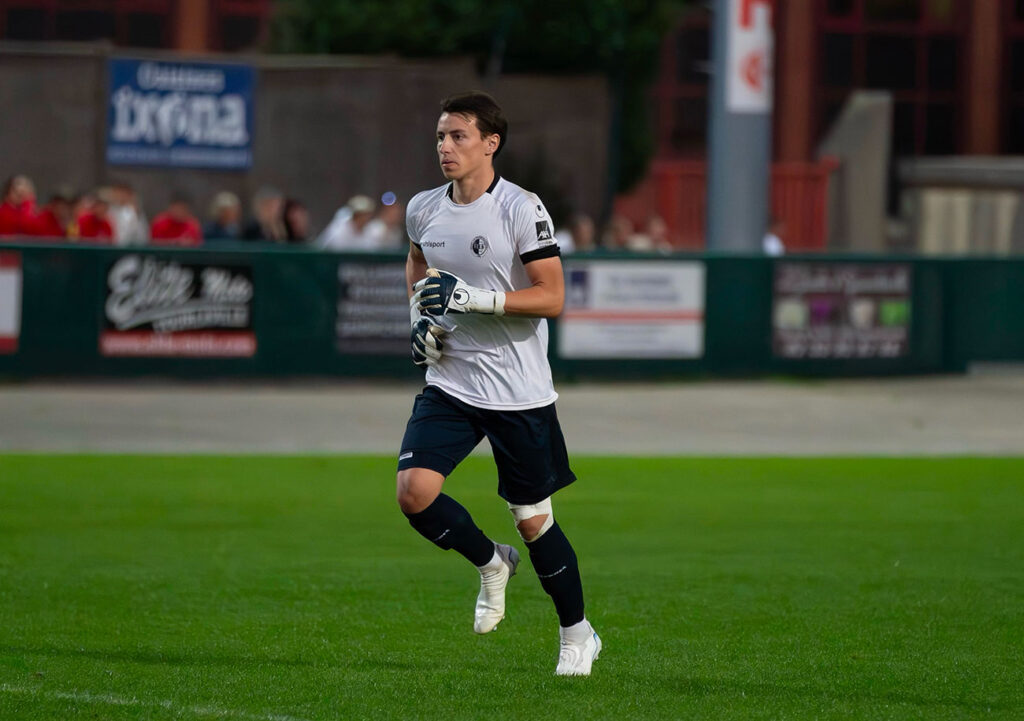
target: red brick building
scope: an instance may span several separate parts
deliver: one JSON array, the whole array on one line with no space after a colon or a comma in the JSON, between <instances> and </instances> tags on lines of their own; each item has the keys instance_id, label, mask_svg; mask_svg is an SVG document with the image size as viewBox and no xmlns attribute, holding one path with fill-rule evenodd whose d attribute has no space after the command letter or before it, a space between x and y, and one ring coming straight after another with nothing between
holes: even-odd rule
<instances>
[{"instance_id":1,"label":"red brick building","mask_svg":"<svg viewBox=\"0 0 1024 721\"><path fill-rule=\"evenodd\" d=\"M986 155L1024 153L1024 0L775 0L774 213L803 218L823 204L812 188L827 176L827 166L816 161L816 148L852 91L860 89L888 90L893 96L892 152L895 157L930 155ZM703 192L707 133L711 12L704 5L692 8L664 42L659 77L653 100L657 138L657 156L647 183L617 206L638 221L645 213L676 214L666 219L677 232L675 243L689 248L703 245L702 199L687 208L658 198L695 197ZM821 247L820 224L807 227L795 247ZM785 193L795 183L803 190Z\"/></svg>"}]
</instances>

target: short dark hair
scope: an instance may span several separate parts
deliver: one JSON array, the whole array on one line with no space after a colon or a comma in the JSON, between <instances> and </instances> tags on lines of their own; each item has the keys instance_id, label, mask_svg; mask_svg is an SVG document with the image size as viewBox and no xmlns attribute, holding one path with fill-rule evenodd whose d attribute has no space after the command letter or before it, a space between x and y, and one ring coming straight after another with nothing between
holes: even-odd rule
<instances>
[{"instance_id":1,"label":"short dark hair","mask_svg":"<svg viewBox=\"0 0 1024 721\"><path fill-rule=\"evenodd\" d=\"M501 108L492 96L480 91L473 91L450 96L442 101L442 112L474 117L478 128L482 135L498 134L500 143L494 153L495 158L499 154L507 141L508 123Z\"/></svg>"}]
</instances>

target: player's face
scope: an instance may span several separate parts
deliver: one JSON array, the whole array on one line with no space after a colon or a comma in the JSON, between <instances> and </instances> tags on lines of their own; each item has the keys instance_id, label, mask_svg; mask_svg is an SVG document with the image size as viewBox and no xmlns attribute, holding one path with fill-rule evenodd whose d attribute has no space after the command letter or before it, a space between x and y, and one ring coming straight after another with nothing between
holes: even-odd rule
<instances>
[{"instance_id":1,"label":"player's face","mask_svg":"<svg viewBox=\"0 0 1024 721\"><path fill-rule=\"evenodd\" d=\"M437 147L441 169L446 178L453 180L461 180L490 165L492 156L498 145L498 135L482 136L474 117L468 117L458 114L442 113L437 126Z\"/></svg>"}]
</instances>

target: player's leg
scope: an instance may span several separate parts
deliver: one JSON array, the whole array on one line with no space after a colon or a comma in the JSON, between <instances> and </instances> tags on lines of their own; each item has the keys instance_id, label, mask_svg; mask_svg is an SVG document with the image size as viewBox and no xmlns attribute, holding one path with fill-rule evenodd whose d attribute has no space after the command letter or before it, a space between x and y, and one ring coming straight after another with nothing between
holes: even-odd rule
<instances>
[{"instance_id":1,"label":"player's leg","mask_svg":"<svg viewBox=\"0 0 1024 721\"><path fill-rule=\"evenodd\" d=\"M559 619L561 648L556 673L563 675L587 675L600 650L600 640L584 616L584 597L576 554L570 542L555 519L550 498L551 494L576 480L570 468L564 440L553 404L547 407L518 412L497 412L484 429L494 451L499 473L499 493L508 503L543 589L551 598Z\"/></svg>"},{"instance_id":2,"label":"player's leg","mask_svg":"<svg viewBox=\"0 0 1024 721\"><path fill-rule=\"evenodd\" d=\"M483 435L473 422L473 409L434 388L427 388L417 398L403 439L396 484L398 504L415 530L442 549L454 549L476 566L481 576L481 588L474 615L474 631L484 634L494 629L505 614L505 588L519 561L518 553L510 546L494 543L477 527L468 511L452 498L441 492L444 481L454 468L479 442Z\"/></svg>"},{"instance_id":3,"label":"player's leg","mask_svg":"<svg viewBox=\"0 0 1024 721\"><path fill-rule=\"evenodd\" d=\"M444 550L455 550L478 567L490 562L494 554L495 544L477 527L468 511L451 497L440 492L445 478L441 473L427 468L414 467L400 470L397 475L397 499L399 506L413 528L428 540Z\"/></svg>"},{"instance_id":4,"label":"player's leg","mask_svg":"<svg viewBox=\"0 0 1024 721\"><path fill-rule=\"evenodd\" d=\"M597 659L601 649L601 640L585 617L583 592L576 554L570 542L554 518L551 501L550 497L537 504L509 504L518 531L525 543L542 587L552 599L559 619L560 647L556 675L589 675L593 661Z\"/></svg>"}]
</instances>

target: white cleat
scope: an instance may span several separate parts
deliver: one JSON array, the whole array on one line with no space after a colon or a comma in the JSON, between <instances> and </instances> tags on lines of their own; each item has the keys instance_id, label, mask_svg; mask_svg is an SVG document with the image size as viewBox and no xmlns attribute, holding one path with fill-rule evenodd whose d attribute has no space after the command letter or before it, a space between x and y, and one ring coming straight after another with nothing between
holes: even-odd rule
<instances>
[{"instance_id":1,"label":"white cleat","mask_svg":"<svg viewBox=\"0 0 1024 721\"><path fill-rule=\"evenodd\" d=\"M495 544L496 550L502 561L494 571L481 571L481 587L475 607L474 630L477 634L485 634L493 630L505 616L505 590L511 576L515 575L520 559L518 551L512 546L504 544Z\"/></svg>"},{"instance_id":2,"label":"white cleat","mask_svg":"<svg viewBox=\"0 0 1024 721\"><path fill-rule=\"evenodd\" d=\"M558 661L555 674L561 676L590 676L593 661L597 660L602 648L602 643L598 635L591 626L589 635L580 642L568 638L564 628L560 630L560 647Z\"/></svg>"}]
</instances>

